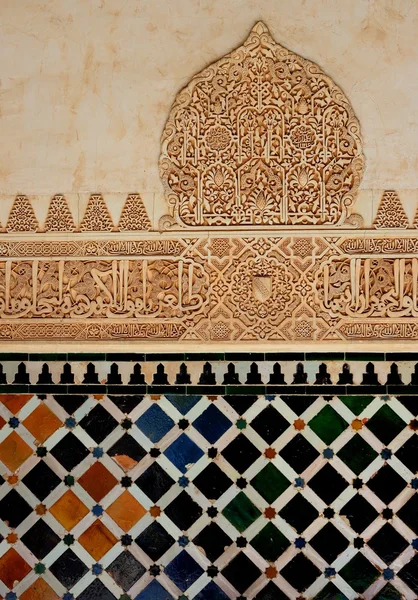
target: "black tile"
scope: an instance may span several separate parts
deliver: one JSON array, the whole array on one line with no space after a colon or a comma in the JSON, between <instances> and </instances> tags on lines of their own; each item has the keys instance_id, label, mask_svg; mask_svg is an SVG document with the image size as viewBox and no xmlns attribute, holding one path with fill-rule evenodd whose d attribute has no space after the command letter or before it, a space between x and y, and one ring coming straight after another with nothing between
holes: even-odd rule
<instances>
[{"instance_id":1,"label":"black tile","mask_svg":"<svg viewBox=\"0 0 418 600\"><path fill-rule=\"evenodd\" d=\"M386 504L388 504L406 487L407 483L401 476L397 474L393 468L386 463L384 466L380 468L374 476L367 482L367 486Z\"/></svg>"},{"instance_id":2,"label":"black tile","mask_svg":"<svg viewBox=\"0 0 418 600\"><path fill-rule=\"evenodd\" d=\"M415 475L418 471L418 436L416 433L406 441L399 449L394 455Z\"/></svg>"},{"instance_id":3,"label":"black tile","mask_svg":"<svg viewBox=\"0 0 418 600\"><path fill-rule=\"evenodd\" d=\"M61 480L48 466L42 459L34 468L30 470L26 476L22 480L27 487L38 499L42 501L60 484Z\"/></svg>"},{"instance_id":4,"label":"black tile","mask_svg":"<svg viewBox=\"0 0 418 600\"><path fill-rule=\"evenodd\" d=\"M341 493L349 484L328 462L324 467L317 472L308 482L309 487L329 506Z\"/></svg>"},{"instance_id":5,"label":"black tile","mask_svg":"<svg viewBox=\"0 0 418 600\"><path fill-rule=\"evenodd\" d=\"M300 534L318 517L319 513L299 492L280 510L279 514L284 520Z\"/></svg>"},{"instance_id":6,"label":"black tile","mask_svg":"<svg viewBox=\"0 0 418 600\"><path fill-rule=\"evenodd\" d=\"M141 461L145 457L147 453L130 434L124 434L108 451L108 455L112 457L118 462L118 457L127 457L130 463L134 462L137 463ZM125 459L122 461L125 462Z\"/></svg>"},{"instance_id":7,"label":"black tile","mask_svg":"<svg viewBox=\"0 0 418 600\"><path fill-rule=\"evenodd\" d=\"M405 582L416 595L418 598L418 554L415 554L410 562L405 565L397 574L400 579Z\"/></svg>"},{"instance_id":8,"label":"black tile","mask_svg":"<svg viewBox=\"0 0 418 600\"><path fill-rule=\"evenodd\" d=\"M134 408L140 404L143 400L144 395L132 394L127 395L108 395L109 399L119 408L119 410L125 414L130 414Z\"/></svg>"},{"instance_id":9,"label":"black tile","mask_svg":"<svg viewBox=\"0 0 418 600\"><path fill-rule=\"evenodd\" d=\"M244 553L240 552L237 556L235 556L227 566L222 570L222 574L235 588L238 592L243 593L260 577L261 571Z\"/></svg>"},{"instance_id":10,"label":"black tile","mask_svg":"<svg viewBox=\"0 0 418 600\"><path fill-rule=\"evenodd\" d=\"M60 541L60 539L56 533L40 518L21 538L21 540L26 547L34 554L37 559L41 560L53 550Z\"/></svg>"},{"instance_id":11,"label":"black tile","mask_svg":"<svg viewBox=\"0 0 418 600\"><path fill-rule=\"evenodd\" d=\"M254 395L229 395L223 397L237 413L241 416L258 400L258 396Z\"/></svg>"},{"instance_id":12,"label":"black tile","mask_svg":"<svg viewBox=\"0 0 418 600\"><path fill-rule=\"evenodd\" d=\"M418 495L415 493L404 505L397 513L398 517L412 529L417 536L418 534Z\"/></svg>"},{"instance_id":13,"label":"black tile","mask_svg":"<svg viewBox=\"0 0 418 600\"><path fill-rule=\"evenodd\" d=\"M284 361L304 361L305 355L303 352L275 352L271 353L265 353L265 360L268 361L279 361L277 362Z\"/></svg>"},{"instance_id":14,"label":"black tile","mask_svg":"<svg viewBox=\"0 0 418 600\"><path fill-rule=\"evenodd\" d=\"M184 353L146 353L145 357L145 361L150 362L176 361L183 362L184 360Z\"/></svg>"},{"instance_id":15,"label":"black tile","mask_svg":"<svg viewBox=\"0 0 418 600\"><path fill-rule=\"evenodd\" d=\"M417 416L418 414L418 397L413 395L399 395L397 398L410 412L413 416Z\"/></svg>"},{"instance_id":16,"label":"black tile","mask_svg":"<svg viewBox=\"0 0 418 600\"><path fill-rule=\"evenodd\" d=\"M251 427L270 445L289 427L289 423L272 405L268 405L265 409L260 412L251 422Z\"/></svg>"},{"instance_id":17,"label":"black tile","mask_svg":"<svg viewBox=\"0 0 418 600\"><path fill-rule=\"evenodd\" d=\"M409 545L407 541L387 522L368 542L369 547L373 549L380 558L389 566Z\"/></svg>"},{"instance_id":18,"label":"black tile","mask_svg":"<svg viewBox=\"0 0 418 600\"><path fill-rule=\"evenodd\" d=\"M204 495L208 500L216 500L232 485L232 481L219 467L216 463L211 462L198 476L194 478L193 483Z\"/></svg>"},{"instance_id":19,"label":"black tile","mask_svg":"<svg viewBox=\"0 0 418 600\"><path fill-rule=\"evenodd\" d=\"M368 362L385 361L385 353L380 353L350 352L345 352L345 361L361 361Z\"/></svg>"},{"instance_id":20,"label":"black tile","mask_svg":"<svg viewBox=\"0 0 418 600\"><path fill-rule=\"evenodd\" d=\"M175 542L174 538L169 534L159 522L155 521L152 524L139 534L135 541L138 546L150 557L153 562L155 562L159 560Z\"/></svg>"},{"instance_id":21,"label":"black tile","mask_svg":"<svg viewBox=\"0 0 418 600\"><path fill-rule=\"evenodd\" d=\"M347 596L344 595L333 583L329 582L314 598L313 600L349 600ZM378 600L392 600L390 599L384 599L382 598Z\"/></svg>"},{"instance_id":22,"label":"black tile","mask_svg":"<svg viewBox=\"0 0 418 600\"><path fill-rule=\"evenodd\" d=\"M161 468L158 463L153 463L135 482L138 486L153 502L157 502L172 486L175 482L165 470Z\"/></svg>"},{"instance_id":23,"label":"black tile","mask_svg":"<svg viewBox=\"0 0 418 600\"><path fill-rule=\"evenodd\" d=\"M331 523L327 522L325 526L309 541L310 545L330 564L346 549L349 544L349 540Z\"/></svg>"},{"instance_id":24,"label":"black tile","mask_svg":"<svg viewBox=\"0 0 418 600\"><path fill-rule=\"evenodd\" d=\"M314 353L316 352L310 353L309 352L305 354L305 361L322 361L326 362L333 361L343 361L346 355L342 352L338 352L320 353L322 352Z\"/></svg>"},{"instance_id":25,"label":"black tile","mask_svg":"<svg viewBox=\"0 0 418 600\"><path fill-rule=\"evenodd\" d=\"M213 563L223 554L232 543L232 541L226 533L221 529L217 523L211 522L195 537L193 541L196 546L202 549L205 556Z\"/></svg>"},{"instance_id":26,"label":"black tile","mask_svg":"<svg viewBox=\"0 0 418 600\"><path fill-rule=\"evenodd\" d=\"M239 352L231 353L225 353L224 361L264 361L264 353L251 353Z\"/></svg>"},{"instance_id":27,"label":"black tile","mask_svg":"<svg viewBox=\"0 0 418 600\"><path fill-rule=\"evenodd\" d=\"M5 524L12 528L16 528L29 516L32 511L32 508L20 494L13 488L7 495L0 500L0 519L5 522Z\"/></svg>"},{"instance_id":28,"label":"black tile","mask_svg":"<svg viewBox=\"0 0 418 600\"><path fill-rule=\"evenodd\" d=\"M118 425L118 421L100 404L96 404L96 406L81 420L79 424L97 444L101 443L116 427Z\"/></svg>"},{"instance_id":29,"label":"black tile","mask_svg":"<svg viewBox=\"0 0 418 600\"><path fill-rule=\"evenodd\" d=\"M241 474L245 472L261 454L259 450L252 444L245 435L241 433L222 451L222 454L229 463Z\"/></svg>"},{"instance_id":30,"label":"black tile","mask_svg":"<svg viewBox=\"0 0 418 600\"><path fill-rule=\"evenodd\" d=\"M271 580L260 592L256 595L254 600L289 600L289 597L282 592Z\"/></svg>"},{"instance_id":31,"label":"black tile","mask_svg":"<svg viewBox=\"0 0 418 600\"><path fill-rule=\"evenodd\" d=\"M67 471L70 471L82 461L89 453L88 449L82 443L73 433L69 432L62 440L55 445L50 452Z\"/></svg>"},{"instance_id":32,"label":"black tile","mask_svg":"<svg viewBox=\"0 0 418 600\"><path fill-rule=\"evenodd\" d=\"M203 511L200 505L195 502L186 491L182 491L167 507L164 512L180 530L187 531L196 520L202 515Z\"/></svg>"},{"instance_id":33,"label":"black tile","mask_svg":"<svg viewBox=\"0 0 418 600\"><path fill-rule=\"evenodd\" d=\"M317 396L301 395L296 394L291 396L286 395L282 395L281 399L299 416L317 400Z\"/></svg>"},{"instance_id":34,"label":"black tile","mask_svg":"<svg viewBox=\"0 0 418 600\"><path fill-rule=\"evenodd\" d=\"M116 600L116 598L110 591L101 581L100 579L95 579L81 594L77 596L77 600Z\"/></svg>"},{"instance_id":35,"label":"black tile","mask_svg":"<svg viewBox=\"0 0 418 600\"><path fill-rule=\"evenodd\" d=\"M106 568L106 571L125 592L129 590L146 572L146 569L129 551L125 550Z\"/></svg>"},{"instance_id":36,"label":"black tile","mask_svg":"<svg viewBox=\"0 0 418 600\"><path fill-rule=\"evenodd\" d=\"M282 458L299 474L303 472L319 455L319 453L306 439L302 434L297 434L279 453Z\"/></svg>"},{"instance_id":37,"label":"black tile","mask_svg":"<svg viewBox=\"0 0 418 600\"><path fill-rule=\"evenodd\" d=\"M145 358L145 354L141 353L132 353L126 352L126 353L120 352L122 353L106 353L106 362L144 362Z\"/></svg>"},{"instance_id":38,"label":"black tile","mask_svg":"<svg viewBox=\"0 0 418 600\"><path fill-rule=\"evenodd\" d=\"M367 421L366 426L380 441L387 445L405 428L407 424L387 405L385 404Z\"/></svg>"},{"instance_id":39,"label":"black tile","mask_svg":"<svg viewBox=\"0 0 418 600\"><path fill-rule=\"evenodd\" d=\"M357 493L351 500L340 509L340 514L346 517L349 525L354 531L360 534L362 532L372 523L378 515L378 513L374 508L364 497Z\"/></svg>"},{"instance_id":40,"label":"black tile","mask_svg":"<svg viewBox=\"0 0 418 600\"><path fill-rule=\"evenodd\" d=\"M310 586L320 574L319 570L303 553L299 553L279 572L297 591L302 592Z\"/></svg>"},{"instance_id":41,"label":"black tile","mask_svg":"<svg viewBox=\"0 0 418 600\"><path fill-rule=\"evenodd\" d=\"M54 395L55 401L70 415L77 411L87 400L89 395L82 395L66 394L64 395Z\"/></svg>"},{"instance_id":42,"label":"black tile","mask_svg":"<svg viewBox=\"0 0 418 600\"><path fill-rule=\"evenodd\" d=\"M207 361L209 362L214 361L223 361L225 357L225 353L190 353L186 352L184 355L184 360L191 361L200 361L198 362Z\"/></svg>"},{"instance_id":43,"label":"black tile","mask_svg":"<svg viewBox=\"0 0 418 600\"><path fill-rule=\"evenodd\" d=\"M70 589L88 572L88 568L86 566L74 553L71 549L68 549L50 566L50 570L56 578L65 588Z\"/></svg>"}]
</instances>

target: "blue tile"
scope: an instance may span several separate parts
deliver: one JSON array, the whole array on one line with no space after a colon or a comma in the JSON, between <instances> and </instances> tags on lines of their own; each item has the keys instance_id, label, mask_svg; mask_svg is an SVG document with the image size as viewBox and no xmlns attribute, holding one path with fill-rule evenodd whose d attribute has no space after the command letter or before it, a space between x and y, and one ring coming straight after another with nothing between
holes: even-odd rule
<instances>
[{"instance_id":1,"label":"blue tile","mask_svg":"<svg viewBox=\"0 0 418 600\"><path fill-rule=\"evenodd\" d=\"M186 473L190 465L193 465L203 455L203 451L185 434L182 434L168 447L164 453L166 456L181 472Z\"/></svg>"},{"instance_id":2,"label":"blue tile","mask_svg":"<svg viewBox=\"0 0 418 600\"><path fill-rule=\"evenodd\" d=\"M199 593L194 597L194 600L228 600L229 597L212 581Z\"/></svg>"},{"instance_id":3,"label":"blue tile","mask_svg":"<svg viewBox=\"0 0 418 600\"><path fill-rule=\"evenodd\" d=\"M212 403L193 423L193 425L198 432L202 435L212 444L216 442L230 427L233 423Z\"/></svg>"},{"instance_id":4,"label":"blue tile","mask_svg":"<svg viewBox=\"0 0 418 600\"><path fill-rule=\"evenodd\" d=\"M154 404L135 422L138 427L151 441L155 443L159 441L171 430L175 423L157 404Z\"/></svg>"},{"instance_id":5,"label":"blue tile","mask_svg":"<svg viewBox=\"0 0 418 600\"><path fill-rule=\"evenodd\" d=\"M165 396L182 415L184 415L196 405L203 396L191 395L181 395L165 394Z\"/></svg>"},{"instance_id":6,"label":"blue tile","mask_svg":"<svg viewBox=\"0 0 418 600\"><path fill-rule=\"evenodd\" d=\"M175 600L167 591L157 580L153 580L138 596L136 596L135 600Z\"/></svg>"},{"instance_id":7,"label":"blue tile","mask_svg":"<svg viewBox=\"0 0 418 600\"><path fill-rule=\"evenodd\" d=\"M201 575L204 571L198 563L183 549L168 565L165 569L165 572L168 576L177 586L183 592L187 590Z\"/></svg>"}]
</instances>

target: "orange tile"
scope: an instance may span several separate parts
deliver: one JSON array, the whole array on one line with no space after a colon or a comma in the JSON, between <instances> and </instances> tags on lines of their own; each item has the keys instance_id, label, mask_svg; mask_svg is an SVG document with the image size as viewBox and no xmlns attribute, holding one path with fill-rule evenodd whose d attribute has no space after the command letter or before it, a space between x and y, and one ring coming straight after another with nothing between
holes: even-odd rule
<instances>
[{"instance_id":1,"label":"orange tile","mask_svg":"<svg viewBox=\"0 0 418 600\"><path fill-rule=\"evenodd\" d=\"M68 490L48 511L69 531L86 516L89 512L88 508L81 501L71 490Z\"/></svg>"},{"instance_id":2,"label":"orange tile","mask_svg":"<svg viewBox=\"0 0 418 600\"><path fill-rule=\"evenodd\" d=\"M145 508L127 491L125 491L117 499L106 511L113 520L127 533L147 512Z\"/></svg>"},{"instance_id":3,"label":"orange tile","mask_svg":"<svg viewBox=\"0 0 418 600\"><path fill-rule=\"evenodd\" d=\"M41 578L39 578L23 593L19 596L20 600L59 600L59 597L49 585Z\"/></svg>"},{"instance_id":4,"label":"orange tile","mask_svg":"<svg viewBox=\"0 0 418 600\"><path fill-rule=\"evenodd\" d=\"M10 548L0 559L0 578L7 587L12 588L26 576L31 570L31 568L22 557L18 554L14 548Z\"/></svg>"},{"instance_id":5,"label":"orange tile","mask_svg":"<svg viewBox=\"0 0 418 600\"><path fill-rule=\"evenodd\" d=\"M52 435L62 424L61 420L50 410L48 406L44 404L40 404L23 422L23 424L38 441L42 443Z\"/></svg>"},{"instance_id":6,"label":"orange tile","mask_svg":"<svg viewBox=\"0 0 418 600\"><path fill-rule=\"evenodd\" d=\"M15 471L31 456L33 452L29 445L14 431L0 443L0 459L11 471Z\"/></svg>"},{"instance_id":7,"label":"orange tile","mask_svg":"<svg viewBox=\"0 0 418 600\"><path fill-rule=\"evenodd\" d=\"M0 402L7 407L9 411L16 415L34 395L28 394L0 394Z\"/></svg>"},{"instance_id":8,"label":"orange tile","mask_svg":"<svg viewBox=\"0 0 418 600\"><path fill-rule=\"evenodd\" d=\"M1 430L6 423L6 420L1 416L0 417L0 428Z\"/></svg>"},{"instance_id":9,"label":"orange tile","mask_svg":"<svg viewBox=\"0 0 418 600\"><path fill-rule=\"evenodd\" d=\"M97 503L114 488L118 481L100 462L96 462L81 476L78 482L90 495Z\"/></svg>"},{"instance_id":10,"label":"orange tile","mask_svg":"<svg viewBox=\"0 0 418 600\"><path fill-rule=\"evenodd\" d=\"M100 520L96 520L78 539L79 542L96 561L100 560L115 544L117 542L117 538L112 533Z\"/></svg>"}]
</instances>

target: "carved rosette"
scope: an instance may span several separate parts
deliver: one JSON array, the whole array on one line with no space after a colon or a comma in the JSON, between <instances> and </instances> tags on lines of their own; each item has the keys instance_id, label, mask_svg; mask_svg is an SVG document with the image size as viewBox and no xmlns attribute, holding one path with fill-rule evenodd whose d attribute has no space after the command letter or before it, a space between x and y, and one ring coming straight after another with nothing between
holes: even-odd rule
<instances>
[{"instance_id":1,"label":"carved rosette","mask_svg":"<svg viewBox=\"0 0 418 600\"><path fill-rule=\"evenodd\" d=\"M273 40L264 24L258 23L242 46L196 75L175 100L163 133L160 169L172 221L164 219L164 227L173 226L173 220L184 226L276 226L291 225L318 226L342 224L348 218L362 175L364 166L359 123L350 104L339 87L315 64L282 47Z\"/></svg>"}]
</instances>

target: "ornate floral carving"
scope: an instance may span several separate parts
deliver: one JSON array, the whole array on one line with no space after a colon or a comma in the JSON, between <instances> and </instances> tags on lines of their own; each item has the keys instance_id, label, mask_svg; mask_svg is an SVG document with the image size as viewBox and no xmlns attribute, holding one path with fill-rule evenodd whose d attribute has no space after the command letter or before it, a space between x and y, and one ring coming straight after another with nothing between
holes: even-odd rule
<instances>
[{"instance_id":1,"label":"ornate floral carving","mask_svg":"<svg viewBox=\"0 0 418 600\"><path fill-rule=\"evenodd\" d=\"M37 232L39 225L37 220L30 200L25 195L18 195L15 200L10 211L6 227L7 232Z\"/></svg>"},{"instance_id":2,"label":"ornate floral carving","mask_svg":"<svg viewBox=\"0 0 418 600\"><path fill-rule=\"evenodd\" d=\"M74 221L66 200L64 196L60 194L56 194L52 199L49 206L47 215L44 226L44 231L68 232L72 232L76 229Z\"/></svg>"},{"instance_id":3,"label":"ornate floral carving","mask_svg":"<svg viewBox=\"0 0 418 600\"><path fill-rule=\"evenodd\" d=\"M93 194L90 198L87 205L82 222L80 224L80 231L84 232L95 231L111 231L114 227L113 222L105 202L100 194Z\"/></svg>"},{"instance_id":4,"label":"ornate floral carving","mask_svg":"<svg viewBox=\"0 0 418 600\"><path fill-rule=\"evenodd\" d=\"M348 216L363 172L363 162L359 124L348 101L340 89L314 64L282 47L271 38L265 25L258 22L243 46L216 62L194 77L186 88L179 93L173 105L163 134L160 167L171 215L180 224L188 226L227 225L251 226L258 225L341 225Z\"/></svg>"},{"instance_id":5,"label":"ornate floral carving","mask_svg":"<svg viewBox=\"0 0 418 600\"><path fill-rule=\"evenodd\" d=\"M149 231L151 228L151 224L146 211L142 200L140 194L129 194L122 210L118 226L119 231Z\"/></svg>"},{"instance_id":6,"label":"ornate floral carving","mask_svg":"<svg viewBox=\"0 0 418 600\"><path fill-rule=\"evenodd\" d=\"M377 211L376 217L372 225L377 229L382 228L408 228L409 224L408 219L398 195L394 190L388 190L384 192Z\"/></svg>"}]
</instances>

